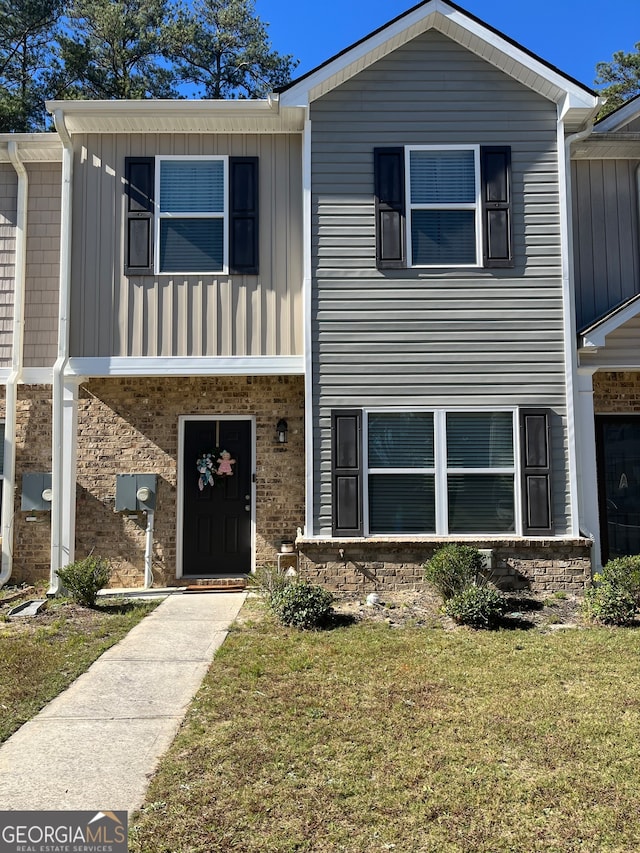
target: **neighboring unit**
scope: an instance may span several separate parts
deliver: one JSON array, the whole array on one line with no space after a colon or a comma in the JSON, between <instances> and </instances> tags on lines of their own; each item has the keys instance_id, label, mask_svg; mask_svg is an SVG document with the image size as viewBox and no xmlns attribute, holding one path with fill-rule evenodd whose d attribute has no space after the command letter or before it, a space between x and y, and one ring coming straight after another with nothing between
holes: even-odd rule
<instances>
[{"instance_id":1,"label":"neighboring unit","mask_svg":"<svg viewBox=\"0 0 640 853\"><path fill-rule=\"evenodd\" d=\"M595 565L614 557L640 553L640 218L639 199L640 177L640 97L635 98L595 125L591 134L572 148L574 243L579 366L580 420L585 429L581 446L580 467L586 479L583 488L585 498L584 525L595 538Z\"/></svg>"}]
</instances>

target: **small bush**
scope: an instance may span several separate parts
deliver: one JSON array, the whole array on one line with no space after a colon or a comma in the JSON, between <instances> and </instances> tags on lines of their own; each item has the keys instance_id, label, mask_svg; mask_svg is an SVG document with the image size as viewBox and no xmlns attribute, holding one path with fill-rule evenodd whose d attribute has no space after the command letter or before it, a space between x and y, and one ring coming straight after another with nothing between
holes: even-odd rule
<instances>
[{"instance_id":1,"label":"small bush","mask_svg":"<svg viewBox=\"0 0 640 853\"><path fill-rule=\"evenodd\" d=\"M99 590L108 584L110 576L110 565L104 558L90 556L84 559L79 560L61 569L57 573L65 588L73 599L80 604L90 607L94 607Z\"/></svg>"},{"instance_id":2,"label":"small bush","mask_svg":"<svg viewBox=\"0 0 640 853\"><path fill-rule=\"evenodd\" d=\"M611 580L600 580L600 576L596 575L594 579L600 582L586 590L583 603L583 613L587 619L609 625L623 625L628 624L633 620L637 607L636 600L629 590Z\"/></svg>"},{"instance_id":3,"label":"small bush","mask_svg":"<svg viewBox=\"0 0 640 853\"><path fill-rule=\"evenodd\" d=\"M316 629L324 627L329 621L332 614L332 606L333 597L328 591L319 586L311 584L305 581L296 581L287 584L279 592L272 596L270 604L271 609L281 623L286 626L292 626L302 629Z\"/></svg>"},{"instance_id":4,"label":"small bush","mask_svg":"<svg viewBox=\"0 0 640 853\"><path fill-rule=\"evenodd\" d=\"M497 589L484 585L478 585L474 583L454 595L447 600L444 607L445 613L461 624L468 625L475 628L491 628L495 626L504 612L505 604L503 596Z\"/></svg>"},{"instance_id":5,"label":"small bush","mask_svg":"<svg viewBox=\"0 0 640 853\"><path fill-rule=\"evenodd\" d=\"M253 574L248 575L248 586L262 594L266 601L267 605L271 605L272 600L279 595L282 590L290 584L290 579L283 573L278 571L277 567L272 565L258 566Z\"/></svg>"},{"instance_id":6,"label":"small bush","mask_svg":"<svg viewBox=\"0 0 640 853\"><path fill-rule=\"evenodd\" d=\"M600 575L600 579L628 592L634 599L637 608L640 608L640 555L635 555L616 558L610 561L604 566Z\"/></svg>"},{"instance_id":7,"label":"small bush","mask_svg":"<svg viewBox=\"0 0 640 853\"><path fill-rule=\"evenodd\" d=\"M457 544L448 544L437 550L432 557L424 566L424 579L435 586L445 602L464 591L467 587L475 582L482 567L481 555L476 548Z\"/></svg>"}]
</instances>

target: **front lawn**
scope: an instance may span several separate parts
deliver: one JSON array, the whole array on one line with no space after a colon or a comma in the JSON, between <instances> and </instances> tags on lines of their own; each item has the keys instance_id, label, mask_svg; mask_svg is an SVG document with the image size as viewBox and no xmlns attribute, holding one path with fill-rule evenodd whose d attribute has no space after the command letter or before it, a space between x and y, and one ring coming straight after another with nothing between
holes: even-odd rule
<instances>
[{"instance_id":1,"label":"front lawn","mask_svg":"<svg viewBox=\"0 0 640 853\"><path fill-rule=\"evenodd\" d=\"M66 599L55 599L47 603L45 611L34 617L8 617L7 613L19 600L6 604L0 603L0 744L82 673L108 648L120 640L146 615L158 605L159 601L101 602L94 608L82 607ZM29 597L37 598L35 593Z\"/></svg>"},{"instance_id":2,"label":"front lawn","mask_svg":"<svg viewBox=\"0 0 640 853\"><path fill-rule=\"evenodd\" d=\"M635 629L572 628L548 632L515 630L486 633L430 627L393 628L386 624L365 622L320 633L302 633L277 627L270 618L259 617L234 629L218 654L178 736L151 785L144 808L132 822L130 846L139 853L289 853L295 851L369 853L394 850L398 853L549 853L636 853L640 846L640 632Z\"/></svg>"}]
</instances>

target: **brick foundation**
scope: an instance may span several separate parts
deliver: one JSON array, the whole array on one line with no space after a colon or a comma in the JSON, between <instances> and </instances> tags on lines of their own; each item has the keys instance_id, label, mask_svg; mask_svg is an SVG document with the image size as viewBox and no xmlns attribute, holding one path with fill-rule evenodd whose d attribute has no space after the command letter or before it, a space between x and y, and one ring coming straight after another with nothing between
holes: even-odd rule
<instances>
[{"instance_id":1,"label":"brick foundation","mask_svg":"<svg viewBox=\"0 0 640 853\"><path fill-rule=\"evenodd\" d=\"M443 541L410 540L401 542L376 539L366 540L311 540L299 539L298 543L300 576L334 591L356 591L418 589L424 588L423 566L437 548L443 546ZM499 542L488 540L465 541L464 543L480 549L493 549L494 566L486 575L502 589L542 592L562 590L580 593L590 581L591 574L590 541L585 539L571 540L503 540ZM342 558L339 553L340 548L345 552Z\"/></svg>"}]
</instances>

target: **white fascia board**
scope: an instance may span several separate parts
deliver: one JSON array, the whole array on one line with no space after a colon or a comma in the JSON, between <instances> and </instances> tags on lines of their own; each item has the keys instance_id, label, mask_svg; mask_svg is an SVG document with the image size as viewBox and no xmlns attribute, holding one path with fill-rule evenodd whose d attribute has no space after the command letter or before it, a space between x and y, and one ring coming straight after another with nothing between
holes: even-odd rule
<instances>
[{"instance_id":1,"label":"white fascia board","mask_svg":"<svg viewBox=\"0 0 640 853\"><path fill-rule=\"evenodd\" d=\"M432 0L432 2L418 7L349 50L281 94L280 101L283 106L308 106L310 92L333 76L345 71L349 66L353 66L353 73L363 70L362 62L370 54L374 53L375 61L380 58L380 49L389 44L389 52L403 43L402 35L407 33L405 41L414 38L418 33L433 28L444 29L438 20L439 16L488 45L507 59L538 76L560 92L557 101L564 100L567 109L581 109L594 110L598 105L598 98L587 90L477 21L470 18L461 11L453 8L442 0ZM448 37L452 37L453 33L447 32ZM408 33L414 27L414 32Z\"/></svg>"},{"instance_id":2,"label":"white fascia board","mask_svg":"<svg viewBox=\"0 0 640 853\"><path fill-rule=\"evenodd\" d=\"M5 385L8 379L11 372L11 368L7 367L8 368L0 368L0 384Z\"/></svg>"},{"instance_id":3,"label":"white fascia board","mask_svg":"<svg viewBox=\"0 0 640 853\"><path fill-rule=\"evenodd\" d=\"M623 326L624 324L640 315L640 294L639 294L599 322L594 324L581 334L581 348L585 349L598 348L602 348L606 346L606 337L610 334Z\"/></svg>"},{"instance_id":4,"label":"white fascia board","mask_svg":"<svg viewBox=\"0 0 640 853\"><path fill-rule=\"evenodd\" d=\"M636 118L640 116L640 94L597 123L594 129L598 133L604 133L618 129Z\"/></svg>"},{"instance_id":5,"label":"white fascia board","mask_svg":"<svg viewBox=\"0 0 640 853\"><path fill-rule=\"evenodd\" d=\"M70 358L65 375L70 376L97 377L122 377L145 376L163 377L186 376L259 375L304 375L304 356L258 356L232 357L108 357Z\"/></svg>"}]
</instances>

